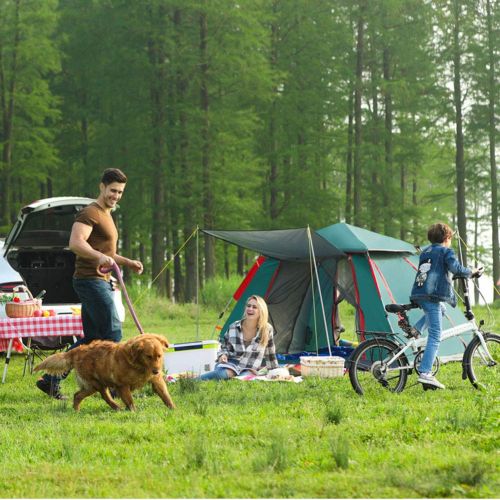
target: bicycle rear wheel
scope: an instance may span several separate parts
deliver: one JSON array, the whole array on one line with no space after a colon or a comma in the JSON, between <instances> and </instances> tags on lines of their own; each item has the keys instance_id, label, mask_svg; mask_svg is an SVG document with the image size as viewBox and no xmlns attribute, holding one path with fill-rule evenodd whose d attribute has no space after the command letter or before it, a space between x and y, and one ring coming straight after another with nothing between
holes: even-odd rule
<instances>
[{"instance_id":1,"label":"bicycle rear wheel","mask_svg":"<svg viewBox=\"0 0 500 500\"><path fill-rule=\"evenodd\" d=\"M468 378L474 387L478 389L491 389L499 386L499 368L498 364L500 360L500 335L492 333L483 333L483 337L486 345L487 351L477 336L470 342L464 354L464 361Z\"/></svg>"},{"instance_id":2,"label":"bicycle rear wheel","mask_svg":"<svg viewBox=\"0 0 500 500\"><path fill-rule=\"evenodd\" d=\"M356 348L349 360L349 375L352 387L358 394L362 395L366 393L388 390L392 392L400 392L404 389L407 379L409 366L406 357L403 355L394 361L389 366L388 362L398 350L399 346L395 343L391 341L383 339L372 339L363 342Z\"/></svg>"}]
</instances>

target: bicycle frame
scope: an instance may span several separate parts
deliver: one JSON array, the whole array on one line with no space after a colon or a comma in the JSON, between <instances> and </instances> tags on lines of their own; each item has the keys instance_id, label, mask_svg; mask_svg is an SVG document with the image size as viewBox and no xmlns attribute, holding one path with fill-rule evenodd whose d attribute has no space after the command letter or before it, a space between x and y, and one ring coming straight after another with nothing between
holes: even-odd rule
<instances>
[{"instance_id":1,"label":"bicycle frame","mask_svg":"<svg viewBox=\"0 0 500 500\"><path fill-rule=\"evenodd\" d=\"M487 348L483 335L473 318L467 323L461 324L443 331L441 339L441 342L450 338L455 337L472 330L473 335L479 337L482 346L490 361L494 362ZM427 337L421 337L416 339L414 338L409 339L407 343L403 344L399 344L400 347L394 356L383 361L389 366L403 355L411 348L414 354L427 345ZM405 369L412 368L409 364L408 366L393 368L388 367L388 371L399 371Z\"/></svg>"}]
</instances>

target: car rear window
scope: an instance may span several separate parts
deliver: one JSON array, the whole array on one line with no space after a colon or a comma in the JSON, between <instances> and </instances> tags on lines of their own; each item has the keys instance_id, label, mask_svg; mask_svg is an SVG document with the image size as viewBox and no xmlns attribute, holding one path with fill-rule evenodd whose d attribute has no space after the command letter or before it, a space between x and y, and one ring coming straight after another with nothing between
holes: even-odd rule
<instances>
[{"instance_id":1,"label":"car rear window","mask_svg":"<svg viewBox=\"0 0 500 500\"><path fill-rule=\"evenodd\" d=\"M83 207L81 206L69 205L71 206L62 206L52 207L42 211L30 213L23 225L21 232L14 243L15 246L67 246L69 241L70 234L76 213Z\"/></svg>"}]
</instances>

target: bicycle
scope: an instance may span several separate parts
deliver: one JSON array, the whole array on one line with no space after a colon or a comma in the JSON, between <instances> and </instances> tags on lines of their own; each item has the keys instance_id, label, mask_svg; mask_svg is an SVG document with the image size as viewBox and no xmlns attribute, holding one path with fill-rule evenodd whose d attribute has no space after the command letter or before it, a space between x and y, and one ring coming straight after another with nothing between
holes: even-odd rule
<instances>
[{"instance_id":1,"label":"bicycle","mask_svg":"<svg viewBox=\"0 0 500 500\"><path fill-rule=\"evenodd\" d=\"M419 367L428 337L422 337L420 332L409 322L406 312L419 307L416 303L408 304L389 304L384 307L387 312L398 315L398 324L408 341L403 343L394 333L370 332L374 337L360 343L347 362L351 385L358 394L363 395L366 391L382 389L397 393L404 391L409 375L414 371L419 374ZM477 325L471 307L465 278L456 278L462 280L464 293L465 316L468 322L451 328L443 332L441 341L472 331L473 337L465 349L462 360L462 380L468 379L476 389L498 386L498 361L500 357L500 335L482 330L484 319ZM437 357L431 372L435 375L441 366ZM423 390L436 389L433 385L423 384ZM409 350L415 356L411 364L408 359ZM481 276L480 272L471 278Z\"/></svg>"}]
</instances>

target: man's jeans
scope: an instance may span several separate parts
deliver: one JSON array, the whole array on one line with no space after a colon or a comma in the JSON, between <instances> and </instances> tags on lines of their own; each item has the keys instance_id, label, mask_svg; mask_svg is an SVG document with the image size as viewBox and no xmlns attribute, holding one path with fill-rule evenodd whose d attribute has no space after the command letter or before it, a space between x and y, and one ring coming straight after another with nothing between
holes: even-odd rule
<instances>
[{"instance_id":1,"label":"man's jeans","mask_svg":"<svg viewBox=\"0 0 500 500\"><path fill-rule=\"evenodd\" d=\"M114 304L112 287L111 283L100 279L81 279L73 278L73 286L79 297L82 305L81 312L84 336L71 346L68 350L73 349L83 344L87 344L94 340L107 340L117 342L121 341L122 335L121 324ZM59 384L60 380L66 378L67 374L61 377L45 374L42 378L53 385Z\"/></svg>"},{"instance_id":2,"label":"man's jeans","mask_svg":"<svg viewBox=\"0 0 500 500\"><path fill-rule=\"evenodd\" d=\"M122 330L114 302L112 287L111 283L100 279L81 279L73 278L73 286L79 297L82 305L81 311L84 335L73 347L74 348L83 343L87 344L96 339L118 342L122 339Z\"/></svg>"},{"instance_id":3,"label":"man's jeans","mask_svg":"<svg viewBox=\"0 0 500 500\"><path fill-rule=\"evenodd\" d=\"M442 328L442 318L446 311L445 305L439 302L423 301L418 303L424 312L424 316L418 320L415 326L421 332L426 326L428 331L428 339L422 359L419 370L422 373L428 373L432 371L432 366L435 360L440 343Z\"/></svg>"}]
</instances>

